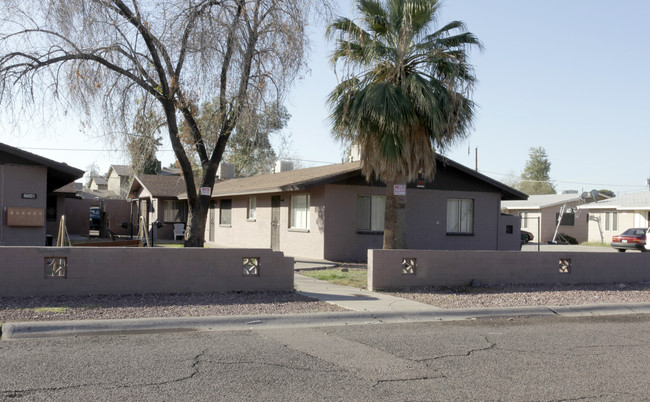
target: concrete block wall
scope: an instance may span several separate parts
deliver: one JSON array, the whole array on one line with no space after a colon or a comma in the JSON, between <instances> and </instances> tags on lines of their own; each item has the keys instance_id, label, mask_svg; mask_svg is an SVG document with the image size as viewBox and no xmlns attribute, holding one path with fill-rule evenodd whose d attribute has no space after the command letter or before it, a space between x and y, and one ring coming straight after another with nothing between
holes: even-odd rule
<instances>
[{"instance_id":1,"label":"concrete block wall","mask_svg":"<svg viewBox=\"0 0 650 402\"><path fill-rule=\"evenodd\" d=\"M487 285L508 284L553 284L557 283L574 284L650 281L650 264L645 253L560 252L524 253L516 251L490 251L368 250L368 286L369 290L432 286L456 286L469 285L473 279ZM403 273L402 266L404 259L415 259L414 275Z\"/></svg>"},{"instance_id":2,"label":"concrete block wall","mask_svg":"<svg viewBox=\"0 0 650 402\"><path fill-rule=\"evenodd\" d=\"M173 248L126 248L114 247L104 248L82 247L0 247L0 296L73 295L208 292L270 290L293 291L293 259L268 249L195 249ZM51 257L66 258L67 265L65 278L46 277L45 260ZM258 276L243 276L243 261L245 257L259 257L260 268Z\"/></svg>"},{"instance_id":3,"label":"concrete block wall","mask_svg":"<svg viewBox=\"0 0 650 402\"><path fill-rule=\"evenodd\" d=\"M47 183L47 169L39 166L9 165L0 164L0 246L22 246L26 245L37 246L45 246L46 232ZM44 213L42 226L8 226L8 209L12 207L39 208ZM23 198L22 193L35 194L35 198Z\"/></svg>"}]
</instances>

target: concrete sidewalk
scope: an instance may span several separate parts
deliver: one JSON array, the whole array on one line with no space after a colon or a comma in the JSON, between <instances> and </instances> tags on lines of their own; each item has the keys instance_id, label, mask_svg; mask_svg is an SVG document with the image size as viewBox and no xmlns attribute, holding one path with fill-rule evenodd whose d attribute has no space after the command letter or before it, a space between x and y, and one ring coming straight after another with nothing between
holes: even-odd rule
<instances>
[{"instance_id":1,"label":"concrete sidewalk","mask_svg":"<svg viewBox=\"0 0 650 402\"><path fill-rule=\"evenodd\" d=\"M441 309L434 306L389 295L356 288L347 286L337 285L317 279L296 274L294 277L294 287L298 293L308 297L340 306L353 311L364 312L385 312L400 313L431 312L440 311Z\"/></svg>"},{"instance_id":2,"label":"concrete sidewalk","mask_svg":"<svg viewBox=\"0 0 650 402\"><path fill-rule=\"evenodd\" d=\"M334 268L339 265L335 262L319 259L315 259L307 257L289 256L294 258L294 271L305 270L313 270Z\"/></svg>"}]
</instances>

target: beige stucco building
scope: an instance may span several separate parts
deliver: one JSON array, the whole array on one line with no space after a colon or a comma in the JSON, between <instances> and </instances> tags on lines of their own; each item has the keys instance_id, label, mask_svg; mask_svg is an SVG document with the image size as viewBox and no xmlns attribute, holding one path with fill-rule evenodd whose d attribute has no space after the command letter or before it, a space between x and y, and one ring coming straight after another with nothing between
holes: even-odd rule
<instances>
[{"instance_id":1,"label":"beige stucco building","mask_svg":"<svg viewBox=\"0 0 650 402\"><path fill-rule=\"evenodd\" d=\"M614 198L602 200L585 206L584 209L589 213L588 236L589 241L596 242L610 243L612 236L619 234L630 228L646 228L650 227L650 191L643 191L634 193L622 195Z\"/></svg>"},{"instance_id":2,"label":"beige stucco building","mask_svg":"<svg viewBox=\"0 0 650 402\"><path fill-rule=\"evenodd\" d=\"M273 248L289 255L343 261L364 261L367 257L367 249L383 247L383 222L386 188L382 183L368 183L361 174L360 162L352 162L224 181L215 184L206 230L206 242L217 246ZM437 172L433 182L409 183L406 189L407 201L407 244L410 249L487 250L518 250L520 246L519 218L500 214L501 200L523 200L527 195L450 160L440 157L437 162Z\"/></svg>"},{"instance_id":3,"label":"beige stucco building","mask_svg":"<svg viewBox=\"0 0 650 402\"><path fill-rule=\"evenodd\" d=\"M131 223L134 228L134 232L138 234L139 217L143 217L147 231L151 233L154 239L173 239L173 224L187 223L187 200L179 200L179 195L186 193L185 184L182 176L139 174L135 175L127 196L131 204L132 216Z\"/></svg>"},{"instance_id":4,"label":"beige stucco building","mask_svg":"<svg viewBox=\"0 0 650 402\"><path fill-rule=\"evenodd\" d=\"M528 231L534 235L533 241L544 243L553 241L556 232L574 237L579 243L586 242L588 238L588 213L583 211L583 207L594 201L591 195L586 196L575 193L564 194L530 195L527 200L502 201L501 206L503 212L519 216L521 220L521 230ZM562 220L558 228L558 218L563 208ZM596 195L596 199L605 199L607 196ZM560 241L557 237L554 241Z\"/></svg>"}]
</instances>

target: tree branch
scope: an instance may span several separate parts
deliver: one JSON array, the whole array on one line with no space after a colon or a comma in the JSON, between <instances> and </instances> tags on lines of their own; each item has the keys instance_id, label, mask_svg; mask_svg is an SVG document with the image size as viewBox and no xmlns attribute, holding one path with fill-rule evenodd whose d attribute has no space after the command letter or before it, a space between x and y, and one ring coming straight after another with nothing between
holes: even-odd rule
<instances>
[{"instance_id":1,"label":"tree branch","mask_svg":"<svg viewBox=\"0 0 650 402\"><path fill-rule=\"evenodd\" d=\"M173 96L158 50L157 44L163 46L151 33L138 16L134 15L132 11L126 6L122 0L113 0L116 6L116 10L120 16L121 15L138 30L144 41L152 57L153 66L156 70L159 77L162 95L171 100ZM168 67L172 67L170 63Z\"/></svg>"},{"instance_id":2,"label":"tree branch","mask_svg":"<svg viewBox=\"0 0 650 402\"><path fill-rule=\"evenodd\" d=\"M175 76L179 77L184 63L187 50L187 46L190 35L195 27L196 21L200 15L213 6L222 4L221 1L213 0L207 0L204 4L197 6L191 14L188 22L185 28L182 38L181 43L181 47L179 57L176 68L174 71Z\"/></svg>"},{"instance_id":3,"label":"tree branch","mask_svg":"<svg viewBox=\"0 0 650 402\"><path fill-rule=\"evenodd\" d=\"M47 58L44 61L40 58L23 52L13 52L0 59L0 74L6 77L13 71L19 74L15 82L18 82L25 74L34 73L43 68L69 61L82 60L94 61L104 66L110 70L122 75L136 83L142 88L157 98L160 98L161 94L154 88L138 76L127 70L110 62L104 58L91 53L67 54L50 58L48 54L42 56ZM13 59L24 58L32 62L28 62L9 64Z\"/></svg>"}]
</instances>

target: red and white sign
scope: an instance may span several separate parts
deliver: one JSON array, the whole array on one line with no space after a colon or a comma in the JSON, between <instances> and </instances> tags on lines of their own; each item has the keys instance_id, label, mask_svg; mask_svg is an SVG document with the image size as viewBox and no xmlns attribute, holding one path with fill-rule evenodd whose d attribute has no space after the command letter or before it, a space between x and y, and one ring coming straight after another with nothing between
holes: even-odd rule
<instances>
[{"instance_id":1,"label":"red and white sign","mask_svg":"<svg viewBox=\"0 0 650 402\"><path fill-rule=\"evenodd\" d=\"M200 195L203 196L210 196L211 194L211 188L209 187L200 187Z\"/></svg>"},{"instance_id":2,"label":"red and white sign","mask_svg":"<svg viewBox=\"0 0 650 402\"><path fill-rule=\"evenodd\" d=\"M394 195L399 196L405 196L406 194L406 185L404 184L398 184L394 185Z\"/></svg>"}]
</instances>

